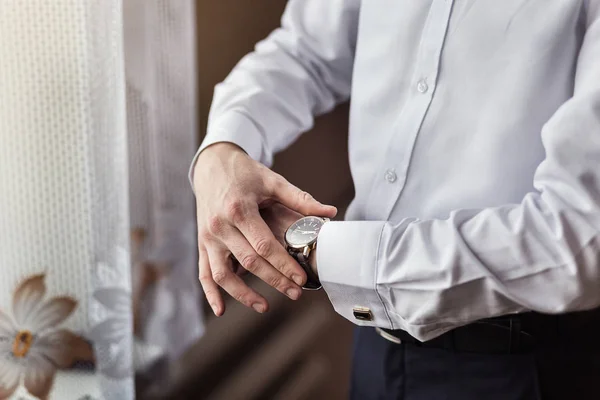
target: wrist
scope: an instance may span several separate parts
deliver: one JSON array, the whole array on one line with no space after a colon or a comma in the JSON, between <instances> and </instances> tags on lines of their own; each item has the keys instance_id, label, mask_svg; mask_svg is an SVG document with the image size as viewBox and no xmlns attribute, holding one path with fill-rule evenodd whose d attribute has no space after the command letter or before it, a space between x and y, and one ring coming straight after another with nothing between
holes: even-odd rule
<instances>
[{"instance_id":1,"label":"wrist","mask_svg":"<svg viewBox=\"0 0 600 400\"><path fill-rule=\"evenodd\" d=\"M231 154L240 153L247 154L241 147L236 144L232 142L217 142L210 145L203 149L198 156L198 160L200 160L211 156L212 155L219 157L223 157L223 155L227 155ZM196 166L199 164L197 162Z\"/></svg>"},{"instance_id":2,"label":"wrist","mask_svg":"<svg viewBox=\"0 0 600 400\"><path fill-rule=\"evenodd\" d=\"M321 227L329 220L327 218L312 216L307 216L301 218L292 224L286 231L284 238L288 251L293 258L302 266L307 275L307 281L303 288L310 290L317 290L321 288L317 272L317 248L316 244Z\"/></svg>"},{"instance_id":3,"label":"wrist","mask_svg":"<svg viewBox=\"0 0 600 400\"><path fill-rule=\"evenodd\" d=\"M236 144L231 142L218 142L210 145L205 148L197 155L190 177L194 191L198 190L196 181L197 177L204 177L201 179L205 179L206 171L207 166L218 164L223 164L235 157L240 157L240 155L247 157L247 153L242 148Z\"/></svg>"}]
</instances>

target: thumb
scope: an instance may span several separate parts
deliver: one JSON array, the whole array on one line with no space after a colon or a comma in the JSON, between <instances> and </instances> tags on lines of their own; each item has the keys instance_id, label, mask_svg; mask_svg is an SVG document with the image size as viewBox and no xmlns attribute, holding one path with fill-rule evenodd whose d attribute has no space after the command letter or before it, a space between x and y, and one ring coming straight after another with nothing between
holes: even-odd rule
<instances>
[{"instance_id":1,"label":"thumb","mask_svg":"<svg viewBox=\"0 0 600 400\"><path fill-rule=\"evenodd\" d=\"M316 200L308 193L296 187L283 178L281 177L276 182L271 191L271 198L291 209L304 215L312 215L332 218L337 214L337 210L334 206L322 204Z\"/></svg>"}]
</instances>

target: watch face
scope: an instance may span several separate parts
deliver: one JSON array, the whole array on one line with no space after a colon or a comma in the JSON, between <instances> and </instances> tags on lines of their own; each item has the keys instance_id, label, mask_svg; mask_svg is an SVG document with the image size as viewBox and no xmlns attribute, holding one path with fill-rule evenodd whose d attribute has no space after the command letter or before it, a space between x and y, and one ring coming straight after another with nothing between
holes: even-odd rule
<instances>
[{"instance_id":1,"label":"watch face","mask_svg":"<svg viewBox=\"0 0 600 400\"><path fill-rule=\"evenodd\" d=\"M287 229L285 237L288 244L293 247L302 247L310 244L317 239L318 234L324 223L323 219L316 217L308 216L297 221Z\"/></svg>"}]
</instances>

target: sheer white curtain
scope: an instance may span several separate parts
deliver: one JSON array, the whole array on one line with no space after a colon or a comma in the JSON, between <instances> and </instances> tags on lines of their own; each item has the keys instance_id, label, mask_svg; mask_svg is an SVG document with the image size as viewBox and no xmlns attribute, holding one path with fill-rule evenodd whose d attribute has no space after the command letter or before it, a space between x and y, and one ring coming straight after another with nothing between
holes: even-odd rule
<instances>
[{"instance_id":1,"label":"sheer white curtain","mask_svg":"<svg viewBox=\"0 0 600 400\"><path fill-rule=\"evenodd\" d=\"M135 329L142 351L136 351L136 362L141 368L160 352L170 359L178 357L202 332L197 265L194 208L195 202L185 173L196 150L196 90L195 13L193 0L124 0L126 93L128 120L130 183L130 218L135 244L139 244L133 271Z\"/></svg>"},{"instance_id":2,"label":"sheer white curtain","mask_svg":"<svg viewBox=\"0 0 600 400\"><path fill-rule=\"evenodd\" d=\"M81 399L132 399L134 395L134 373L160 359L176 357L202 333L196 278L192 195L187 188L186 169L194 149L195 123L194 37L192 0L0 0L0 398Z\"/></svg>"}]
</instances>

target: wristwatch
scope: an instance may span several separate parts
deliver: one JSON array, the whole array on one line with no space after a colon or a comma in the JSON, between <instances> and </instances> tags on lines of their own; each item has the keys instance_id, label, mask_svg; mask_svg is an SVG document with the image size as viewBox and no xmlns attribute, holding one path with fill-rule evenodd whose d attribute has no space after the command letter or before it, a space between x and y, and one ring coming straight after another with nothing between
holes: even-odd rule
<instances>
[{"instance_id":1,"label":"wristwatch","mask_svg":"<svg viewBox=\"0 0 600 400\"><path fill-rule=\"evenodd\" d=\"M318 235L322 227L330 219L313 216L308 216L300 219L294 223L286 230L285 237L286 250L301 266L307 274L307 281L303 288L309 290L316 290L321 289L321 284L311 267L309 263L310 253L316 248Z\"/></svg>"}]
</instances>

